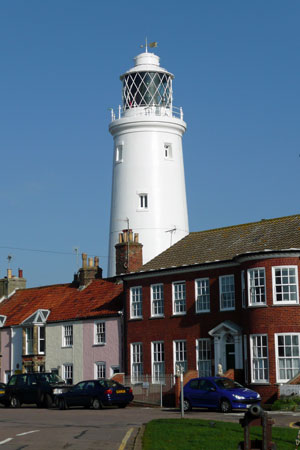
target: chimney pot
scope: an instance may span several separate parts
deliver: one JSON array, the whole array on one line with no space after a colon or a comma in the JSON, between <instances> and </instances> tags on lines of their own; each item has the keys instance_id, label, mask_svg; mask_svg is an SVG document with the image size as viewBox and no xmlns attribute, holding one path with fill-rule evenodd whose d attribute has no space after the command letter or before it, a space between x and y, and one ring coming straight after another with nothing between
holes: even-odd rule
<instances>
[{"instance_id":1,"label":"chimney pot","mask_svg":"<svg viewBox=\"0 0 300 450\"><path fill-rule=\"evenodd\" d=\"M93 259L94 258L90 257L88 259L88 265L89 267L93 267Z\"/></svg>"},{"instance_id":2,"label":"chimney pot","mask_svg":"<svg viewBox=\"0 0 300 450\"><path fill-rule=\"evenodd\" d=\"M7 278L10 279L12 278L12 269L7 269Z\"/></svg>"},{"instance_id":3,"label":"chimney pot","mask_svg":"<svg viewBox=\"0 0 300 450\"><path fill-rule=\"evenodd\" d=\"M86 253L82 253L82 267L85 268L87 267L87 255Z\"/></svg>"},{"instance_id":4,"label":"chimney pot","mask_svg":"<svg viewBox=\"0 0 300 450\"><path fill-rule=\"evenodd\" d=\"M19 278L23 278L23 270L22 269L18 269L18 276Z\"/></svg>"}]
</instances>

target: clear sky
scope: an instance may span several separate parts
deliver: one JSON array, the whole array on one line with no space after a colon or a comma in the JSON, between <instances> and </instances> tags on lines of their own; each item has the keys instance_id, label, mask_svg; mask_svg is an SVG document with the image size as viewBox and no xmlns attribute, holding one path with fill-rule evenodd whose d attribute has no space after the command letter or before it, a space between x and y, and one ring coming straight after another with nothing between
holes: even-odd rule
<instances>
[{"instance_id":1,"label":"clear sky","mask_svg":"<svg viewBox=\"0 0 300 450\"><path fill-rule=\"evenodd\" d=\"M110 108L121 104L121 83L118 76L133 66L133 61L145 39L159 42L155 53L159 55L162 66L174 74L174 106L182 106L188 127L183 142L190 231L198 231L300 213L299 202L300 140L300 0L199 0L180 2L169 1L33 0L0 0L0 144L1 166L0 277L5 276L8 265L7 255L13 256L10 265L15 275L19 267L23 269L28 287L72 281L77 265L74 248L91 256L97 255L106 275L108 245L113 141L108 131Z\"/></svg>"}]
</instances>

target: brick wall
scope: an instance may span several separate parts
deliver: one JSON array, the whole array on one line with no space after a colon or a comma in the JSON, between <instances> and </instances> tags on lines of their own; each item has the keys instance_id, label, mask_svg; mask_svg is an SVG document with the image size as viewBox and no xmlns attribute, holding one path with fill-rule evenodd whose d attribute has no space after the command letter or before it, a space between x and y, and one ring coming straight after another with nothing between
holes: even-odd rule
<instances>
[{"instance_id":1,"label":"brick wall","mask_svg":"<svg viewBox=\"0 0 300 450\"><path fill-rule=\"evenodd\" d=\"M151 341L164 341L165 349L165 373L174 373L173 360L173 340L186 340L187 348L188 370L196 370L196 339L210 337L208 332L224 321L230 320L242 328L242 335L247 335L247 347L248 361L250 357L249 334L267 334L269 350L269 385L256 384L252 387L269 399L277 396L274 334L285 332L300 332L300 305L294 305L281 306L273 304L272 277L272 266L291 265L298 265L298 279L299 277L299 257L284 257L245 262L228 267L190 272L176 271L171 275L165 275L161 272L158 277L148 277L126 282L126 333L127 337L126 360L126 371L130 374L130 344L134 342L143 342L143 369L145 374L151 374ZM242 308L241 272L243 269L247 275L247 269L255 267L265 267L266 279L266 291L267 305L263 306ZM235 278L236 307L234 311L220 311L219 300L219 276L233 274ZM210 283L210 296L211 308L209 313L195 314L195 279L209 277ZM176 281L186 281L186 314L181 316L172 314L172 284ZM151 318L151 310L150 285L157 283L164 283L164 318ZM129 290L131 286L142 286L143 304L143 320L129 320L130 302L130 294ZM248 374L244 374L251 380L250 363Z\"/></svg>"}]
</instances>

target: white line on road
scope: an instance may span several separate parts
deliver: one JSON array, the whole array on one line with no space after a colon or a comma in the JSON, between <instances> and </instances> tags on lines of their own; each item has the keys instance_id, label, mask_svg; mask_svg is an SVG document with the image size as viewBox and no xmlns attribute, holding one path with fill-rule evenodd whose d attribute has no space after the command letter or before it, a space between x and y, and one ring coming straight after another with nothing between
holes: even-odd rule
<instances>
[{"instance_id":1,"label":"white line on road","mask_svg":"<svg viewBox=\"0 0 300 450\"><path fill-rule=\"evenodd\" d=\"M17 436L21 436L37 432L41 431L39 430L33 430L31 431L25 432L18 434L15 435Z\"/></svg>"},{"instance_id":2,"label":"white line on road","mask_svg":"<svg viewBox=\"0 0 300 450\"><path fill-rule=\"evenodd\" d=\"M14 439L12 438L8 438L5 440L0 442L0 445L4 444Z\"/></svg>"},{"instance_id":3,"label":"white line on road","mask_svg":"<svg viewBox=\"0 0 300 450\"><path fill-rule=\"evenodd\" d=\"M127 442L129 438L133 431L133 428L130 428L127 432L124 438L123 439L121 444L118 450L124 450Z\"/></svg>"}]
</instances>

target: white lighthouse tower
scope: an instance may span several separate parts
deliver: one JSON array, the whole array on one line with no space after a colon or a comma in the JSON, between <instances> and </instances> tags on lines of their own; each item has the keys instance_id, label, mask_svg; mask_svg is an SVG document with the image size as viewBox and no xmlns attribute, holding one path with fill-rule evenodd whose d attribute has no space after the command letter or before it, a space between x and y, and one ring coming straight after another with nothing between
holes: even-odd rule
<instances>
[{"instance_id":1,"label":"white lighthouse tower","mask_svg":"<svg viewBox=\"0 0 300 450\"><path fill-rule=\"evenodd\" d=\"M158 56L148 51L146 45L146 51L135 57L135 66L119 77L123 83L122 104L116 114L113 110L109 130L114 139L113 173L111 207L108 276L114 276L116 271L115 254L115 246L118 242L119 233L127 227L139 234L139 240L143 245L143 263L147 262L188 234L189 233L182 145L182 137L186 129L182 109L173 107L172 74L160 66Z\"/></svg>"}]
</instances>

